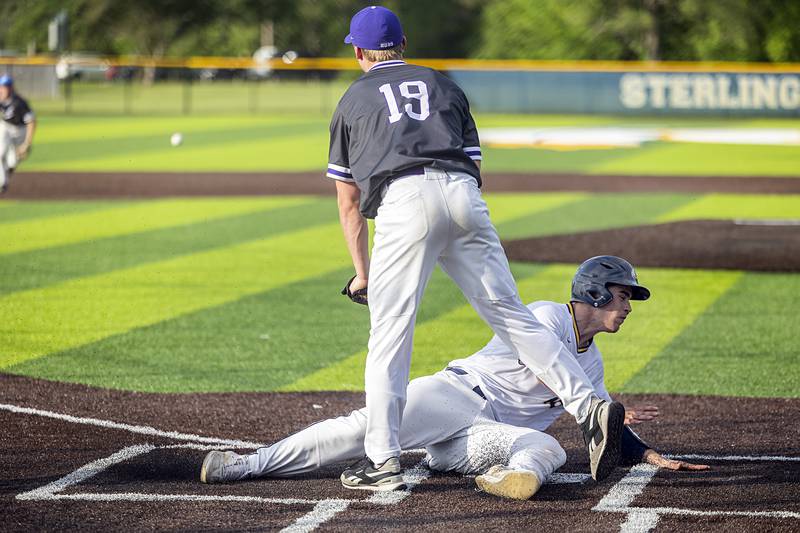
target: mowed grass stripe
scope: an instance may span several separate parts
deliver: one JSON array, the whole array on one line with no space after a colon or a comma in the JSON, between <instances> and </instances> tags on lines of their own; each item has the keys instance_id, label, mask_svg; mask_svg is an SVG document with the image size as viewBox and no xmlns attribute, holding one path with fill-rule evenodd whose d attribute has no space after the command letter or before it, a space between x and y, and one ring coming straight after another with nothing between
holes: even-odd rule
<instances>
[{"instance_id":1,"label":"mowed grass stripe","mask_svg":"<svg viewBox=\"0 0 800 533\"><path fill-rule=\"evenodd\" d=\"M503 239L512 239L579 232L652 223L658 216L674 211L692 200L693 196L685 194L616 194L605 194L576 196L573 201L551 209L534 212L508 220L500 221L497 225L498 232Z\"/></svg>"},{"instance_id":2,"label":"mowed grass stripe","mask_svg":"<svg viewBox=\"0 0 800 533\"><path fill-rule=\"evenodd\" d=\"M264 148L286 136L302 138L318 132L322 139L327 135L327 129L317 120L299 118L291 122L263 121L237 125L223 129L195 129L184 134L184 143L179 149L170 145L170 136L174 129L121 139L107 138L64 140L53 142L39 140L42 147L26 166L26 170L124 170L128 169L145 170L231 170L232 161L238 161L226 148L254 142ZM260 168L264 168L262 152L254 150L246 161L261 161ZM153 155L160 155L166 166L158 166ZM324 153L326 144L321 143L318 150ZM236 170L244 169L240 164L236 164Z\"/></svg>"},{"instance_id":3,"label":"mowed grass stripe","mask_svg":"<svg viewBox=\"0 0 800 533\"><path fill-rule=\"evenodd\" d=\"M491 338L491 330L482 321L463 297L459 296L452 302L456 305L448 311L434 316L425 317L420 313L415 331L414 348L412 356L411 377L429 374L441 370L448 361L471 354ZM281 388L284 391L327 390L364 390L364 372L367 350L363 348L338 362L309 374ZM518 279L529 276L534 276L542 267L535 265L515 265ZM435 285L447 284L456 285L438 270ZM423 307L432 298L430 287L423 300Z\"/></svg>"},{"instance_id":4,"label":"mowed grass stripe","mask_svg":"<svg viewBox=\"0 0 800 533\"><path fill-rule=\"evenodd\" d=\"M225 391L258 391L269 390L293 376L327 364L341 353L347 354L352 351L351 345L365 344L368 335L369 317L367 308L349 303L338 291L352 270L345 268L281 286L214 307L200 310L107 338L93 343L25 362L6 369L13 373L104 387L156 392Z\"/></svg>"},{"instance_id":5,"label":"mowed grass stripe","mask_svg":"<svg viewBox=\"0 0 800 533\"><path fill-rule=\"evenodd\" d=\"M0 263L0 295L44 286L79 277L91 276L150 262L165 260L169 258L268 237L317 225L335 222L337 218L336 204L329 199L309 197L306 201L292 205L166 228L5 255Z\"/></svg>"},{"instance_id":6,"label":"mowed grass stripe","mask_svg":"<svg viewBox=\"0 0 800 533\"><path fill-rule=\"evenodd\" d=\"M648 301L632 301L633 311L617 334L599 334L595 339L604 357L606 387L612 391L620 391L626 381L660 353L662 349L700 316L742 276L741 272L640 268L637 272L641 283L651 290L652 296ZM577 265L551 265L536 275L526 278L519 283L520 293L525 303L542 300L568 303L571 292L571 284Z\"/></svg>"},{"instance_id":7,"label":"mowed grass stripe","mask_svg":"<svg viewBox=\"0 0 800 533\"><path fill-rule=\"evenodd\" d=\"M97 142L104 140L127 141L136 138L159 136L163 142L168 142L170 135L176 131L182 132L187 139L197 134L204 135L214 131L220 138L232 130L246 130L252 132L266 126L284 126L301 123L317 123L327 131L327 124L331 118L305 113L307 114L253 115L176 115L77 116L49 115L37 131L37 143L47 144L48 149L64 144L72 148L80 141ZM33 154L26 164L32 163Z\"/></svg>"},{"instance_id":8,"label":"mowed grass stripe","mask_svg":"<svg viewBox=\"0 0 800 533\"><path fill-rule=\"evenodd\" d=\"M656 175L717 176L750 176L755 175L778 176L800 176L800 150L793 146L730 144L662 142L652 142L635 149L624 148L617 150L624 152L623 157L612 159L602 159L585 170L590 173L631 175L642 174Z\"/></svg>"},{"instance_id":9,"label":"mowed grass stripe","mask_svg":"<svg viewBox=\"0 0 800 533\"><path fill-rule=\"evenodd\" d=\"M796 332L800 329L800 305L796 296L800 291L800 278L795 274L747 273L738 278L735 284L641 370L624 385L624 392L643 393L674 393L756 397L800 397L800 368L798 364ZM694 294L688 293L682 297L694 298Z\"/></svg>"},{"instance_id":10,"label":"mowed grass stripe","mask_svg":"<svg viewBox=\"0 0 800 533\"><path fill-rule=\"evenodd\" d=\"M0 205L0 224L40 218L82 213L103 209L128 207L141 202L115 201L2 201ZM0 233L0 239L5 239ZM20 179L25 179L23 175Z\"/></svg>"},{"instance_id":11,"label":"mowed grass stripe","mask_svg":"<svg viewBox=\"0 0 800 533\"><path fill-rule=\"evenodd\" d=\"M11 371L103 386L152 390L270 390L287 384L339 360L365 345L368 337L368 316L361 307L340 305L348 302L338 294L338 287L351 272L347 268L332 275L306 280L233 302L187 314L14 366ZM457 287L438 272L432 281L419 315L420 321L429 320L464 302ZM496 195L488 198L498 220L571 200L571 195L556 195L516 198L511 195ZM323 213L327 220L335 220L335 203L326 198L293 209L277 210L262 215L281 219L285 210L295 214L294 220L283 220L289 225L306 223ZM205 236L211 233L207 226L218 226L228 232L242 232L248 235L266 231L267 224L254 219L228 226L234 219L187 227ZM168 230L147 234L137 234L129 239L141 238L142 242L128 241L138 257L147 252L147 243ZM180 242L181 234L169 231L170 240L164 243L170 250ZM354 310L361 311L361 322L346 315ZM107 239L119 249L125 238ZM208 372L205 365L195 365L199 356L214 372ZM231 370L230 374L215 371L220 365ZM308 335L296 335L298 327L306 328ZM115 255L108 250L102 254L95 248L94 255ZM142 368L153 369L138 377L137 372ZM337 236L332 246L342 246L341 238ZM315 323L316 317L323 317L323 324ZM266 345L271 347L269 353L262 352ZM344 351L337 349L338 344L345 346Z\"/></svg>"},{"instance_id":12,"label":"mowed grass stripe","mask_svg":"<svg viewBox=\"0 0 800 533\"><path fill-rule=\"evenodd\" d=\"M690 201L691 195L658 195L626 194L592 195L561 193L553 195L487 195L487 200L496 226L502 238L506 239L629 225L649 222L660 213L667 212ZM357 390L363 386L363 370L366 351L361 350L338 363L286 386L282 390L325 390L332 387L348 390ZM471 328L459 328L458 324L471 319L472 308L467 305L435 320L446 325L426 324L425 329L459 330L457 337L464 340L463 346L474 346L476 339L485 337L489 331L476 315ZM437 365L447 363L436 357L431 364L424 355L419 362L416 358L412 363L412 371L432 372L438 370ZM551 279L533 288L527 301L547 299L546 294L550 294ZM568 290L560 297L565 299L569 297L568 287L575 268L570 266L571 272L561 274ZM513 209L537 201L539 208L534 210ZM415 343L426 342L424 335L421 342L418 334ZM527 294L520 285L520 292L524 299ZM501 205L498 200L508 201L508 207ZM515 269L525 269L523 265L515 265ZM476 335L463 335L469 330ZM450 351L459 351L455 345ZM415 350L422 355L423 350ZM443 338L450 339L450 334Z\"/></svg>"},{"instance_id":13,"label":"mowed grass stripe","mask_svg":"<svg viewBox=\"0 0 800 533\"><path fill-rule=\"evenodd\" d=\"M7 254L120 235L128 234L193 223L251 212L300 204L305 200L299 197L249 197L245 198L229 198L175 199L154 201L84 213L56 216L27 221L0 224L0 234L5 236L0 243L0 254Z\"/></svg>"},{"instance_id":14,"label":"mowed grass stripe","mask_svg":"<svg viewBox=\"0 0 800 533\"><path fill-rule=\"evenodd\" d=\"M145 391L170 392L200 391L205 392L261 391L274 390L334 363L366 345L369 333L369 310L354 304L338 293L353 270L347 267L249 296L215 307L200 310L69 350L22 363L5 370L14 373L97 386ZM457 288L439 273L432 282L419 317L422 321L435 317L463 301Z\"/></svg>"},{"instance_id":15,"label":"mowed grass stripe","mask_svg":"<svg viewBox=\"0 0 800 533\"><path fill-rule=\"evenodd\" d=\"M349 264L349 257L343 244L338 222L257 241L185 256L101 275L82 278L36 290L14 293L0 299L0 314L4 319L0 327L0 367L5 367L49 354L62 351L208 307L219 305L253 294L345 267Z\"/></svg>"},{"instance_id":16,"label":"mowed grass stripe","mask_svg":"<svg viewBox=\"0 0 800 533\"><path fill-rule=\"evenodd\" d=\"M491 211L492 220L499 229L506 223L542 212L550 212L562 206L581 201L583 194L558 193L556 194L530 195L487 195L487 203ZM281 388L285 391L314 390L357 390L363 387L363 373L366 350L362 349L334 364L319 370ZM472 309L461 297L460 301L462 309L456 309L431 321L461 321L465 312ZM420 316L417 321L421 324L425 322L425 330L438 328L427 322ZM423 307L428 298L427 294L423 299ZM417 364L412 361L412 373ZM419 342L418 334L415 334L415 342ZM517 266L527 272L525 266ZM446 283L455 284L447 278ZM464 330L459 330L462 335Z\"/></svg>"},{"instance_id":17,"label":"mowed grass stripe","mask_svg":"<svg viewBox=\"0 0 800 533\"><path fill-rule=\"evenodd\" d=\"M142 148L135 152L112 154L99 158L88 153L85 158L72 161L58 161L58 168L75 171L99 171L112 170L123 171L129 168L132 158L139 170L152 172L171 171L177 172L202 171L230 172L234 161L236 171L265 171L265 161L269 161L268 171L318 171L318 180L327 180L323 173L327 163L328 127L309 126L305 128L287 127L277 129L278 135L271 139L260 139L255 135L245 135L247 139L229 144L218 141L204 141L192 138L185 140L183 145L177 151L162 139L152 148ZM317 140L307 150L297 148L310 140Z\"/></svg>"},{"instance_id":18,"label":"mowed grass stripe","mask_svg":"<svg viewBox=\"0 0 800 533\"><path fill-rule=\"evenodd\" d=\"M598 336L598 345L604 355L606 387L612 391L627 390L625 384L661 352L674 339L680 335L706 312L708 308L727 293L742 276L742 272L669 269L637 269L641 282L652 290L651 300L640 302L632 302L633 312L617 334L603 334Z\"/></svg>"},{"instance_id":19,"label":"mowed grass stripe","mask_svg":"<svg viewBox=\"0 0 800 533\"><path fill-rule=\"evenodd\" d=\"M750 195L728 194L708 194L697 199L659 217L659 222L668 222L678 220L701 219L800 219L800 195Z\"/></svg>"},{"instance_id":20,"label":"mowed grass stripe","mask_svg":"<svg viewBox=\"0 0 800 533\"><path fill-rule=\"evenodd\" d=\"M639 269L640 280L653 290L653 299L645 302L634 302L634 312L616 335L602 334L597 337L598 345L604 355L606 385L610 391L618 392L623 389L623 384L655 358L670 341L676 337L733 285L741 276L741 272L719 272L661 269ZM411 375L416 377L433 373L445 367L451 360L468 356L482 347L493 334L468 304L463 304L449 312L419 325L416 332ZM522 298L525 303L542 300L566 303L569 299L571 280L576 267L572 265L528 265L516 263L513 266ZM363 386L363 376L366 350L361 350L337 364L309 375L283 388L287 391L308 390L360 390Z\"/></svg>"},{"instance_id":21,"label":"mowed grass stripe","mask_svg":"<svg viewBox=\"0 0 800 533\"><path fill-rule=\"evenodd\" d=\"M553 193L495 193L485 194L484 198L490 210L490 218L498 229L515 220L558 209L566 205L571 205L587 197L586 193L564 192L557 192Z\"/></svg>"}]
</instances>

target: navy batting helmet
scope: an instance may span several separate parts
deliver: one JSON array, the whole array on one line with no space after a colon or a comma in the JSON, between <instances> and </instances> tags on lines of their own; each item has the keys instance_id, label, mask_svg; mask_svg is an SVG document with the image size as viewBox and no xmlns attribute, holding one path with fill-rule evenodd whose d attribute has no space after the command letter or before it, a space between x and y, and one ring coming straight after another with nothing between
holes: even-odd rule
<instances>
[{"instance_id":1,"label":"navy batting helmet","mask_svg":"<svg viewBox=\"0 0 800 533\"><path fill-rule=\"evenodd\" d=\"M13 80L11 76L6 74L2 74L4 75L0 75L0 86L6 86L10 87L13 86Z\"/></svg>"},{"instance_id":2,"label":"navy batting helmet","mask_svg":"<svg viewBox=\"0 0 800 533\"><path fill-rule=\"evenodd\" d=\"M617 256L597 256L589 259L580 265L573 279L571 295L571 301L577 301L586 303L595 307L601 307L610 302L613 297L607 286L611 285L622 285L630 288L632 292L631 300L647 300L650 296L650 290L638 284L637 275L632 265L627 261Z\"/></svg>"}]
</instances>

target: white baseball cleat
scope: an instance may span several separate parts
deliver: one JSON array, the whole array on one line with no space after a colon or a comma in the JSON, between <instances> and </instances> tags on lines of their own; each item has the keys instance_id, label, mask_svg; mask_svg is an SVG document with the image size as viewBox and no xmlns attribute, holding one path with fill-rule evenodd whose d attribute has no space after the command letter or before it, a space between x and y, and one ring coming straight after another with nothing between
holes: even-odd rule
<instances>
[{"instance_id":1,"label":"white baseball cleat","mask_svg":"<svg viewBox=\"0 0 800 533\"><path fill-rule=\"evenodd\" d=\"M478 487L481 491L501 497L506 498L520 500L526 500L530 498L538 491L542 484L538 477L534 472L527 470L522 470L510 469L502 465L494 465L485 473L476 477L475 480Z\"/></svg>"},{"instance_id":2,"label":"white baseball cleat","mask_svg":"<svg viewBox=\"0 0 800 533\"><path fill-rule=\"evenodd\" d=\"M249 474L249 468L247 456L237 454L230 451L211 451L206 455L201 468L200 478L201 482L208 484L220 483L236 481L243 479Z\"/></svg>"}]
</instances>

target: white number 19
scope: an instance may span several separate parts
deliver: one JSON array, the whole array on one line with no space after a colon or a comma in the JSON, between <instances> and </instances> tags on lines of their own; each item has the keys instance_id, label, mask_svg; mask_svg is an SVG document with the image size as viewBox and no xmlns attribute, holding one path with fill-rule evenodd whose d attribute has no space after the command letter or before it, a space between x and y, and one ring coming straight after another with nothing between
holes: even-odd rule
<instances>
[{"instance_id":1,"label":"white number 19","mask_svg":"<svg viewBox=\"0 0 800 533\"><path fill-rule=\"evenodd\" d=\"M430 115L428 90L426 84L421 81L411 81L407 82L403 82L399 85L400 95L408 99L414 99L419 100L419 111L414 111L412 102L404 104L404 110L407 115L414 120L423 121ZM379 87L379 91L384 95L390 112L389 117L389 122L394 123L400 120L403 115L399 108L390 84L387 83Z\"/></svg>"}]
</instances>

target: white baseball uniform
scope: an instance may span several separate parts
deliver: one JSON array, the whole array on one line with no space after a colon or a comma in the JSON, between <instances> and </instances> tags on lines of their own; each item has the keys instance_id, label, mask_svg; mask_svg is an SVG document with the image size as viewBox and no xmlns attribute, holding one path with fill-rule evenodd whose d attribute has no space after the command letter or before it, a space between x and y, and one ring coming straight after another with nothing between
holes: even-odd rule
<instances>
[{"instance_id":1,"label":"white baseball uniform","mask_svg":"<svg viewBox=\"0 0 800 533\"><path fill-rule=\"evenodd\" d=\"M16 94L12 94L10 98L0 103L0 140L0 186L4 185L8 178L8 171L17 167L18 163L17 148L24 143L28 126L35 118L27 102Z\"/></svg>"},{"instance_id":2,"label":"white baseball uniform","mask_svg":"<svg viewBox=\"0 0 800 533\"><path fill-rule=\"evenodd\" d=\"M447 369L430 376L415 379L408 385L408 398L399 435L403 449L427 448L429 468L440 471L453 471L465 474L481 474L494 464L533 471L543 479L565 463L566 454L556 440L543 432L564 410L557 396L547 388L499 337L495 336L484 348L468 358L452 361ZM368 408L363 408L348 415L322 421L248 456L249 477L288 477L342 461L350 461L364 456L364 437L366 432ZM578 350L578 332L569 306L550 302L536 302L528 307L541 325L577 360L592 382L597 394L604 399L610 400L603 383L603 366L601 354L593 343L585 350Z\"/></svg>"}]
</instances>

